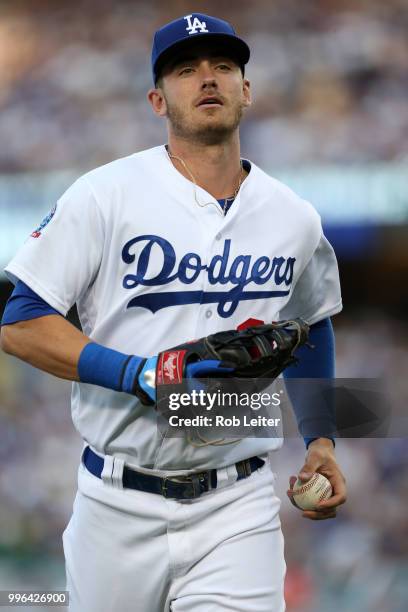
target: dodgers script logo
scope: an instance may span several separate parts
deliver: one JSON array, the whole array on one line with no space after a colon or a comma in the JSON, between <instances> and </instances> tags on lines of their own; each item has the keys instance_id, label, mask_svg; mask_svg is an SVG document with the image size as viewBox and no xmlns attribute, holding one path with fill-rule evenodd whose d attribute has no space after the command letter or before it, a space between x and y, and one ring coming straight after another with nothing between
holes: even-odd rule
<instances>
[{"instance_id":1,"label":"dodgers script logo","mask_svg":"<svg viewBox=\"0 0 408 612\"><path fill-rule=\"evenodd\" d=\"M142 294L132 298L126 308L139 307L146 308L153 313L170 306L196 303L201 304L218 303L217 311L220 317L226 318L232 315L241 301L275 298L289 295L294 272L295 257L272 257L262 256L254 260L251 255L238 255L231 261L231 239L225 240L222 254L215 255L207 265L203 264L199 254L192 252L185 253L178 262L172 243L161 237L154 235L141 235L130 240L123 246L122 259L126 264L134 266L133 272L125 275L123 279L123 288L131 290L139 286L150 287L159 287L170 283L175 280L187 286L192 284L204 273L207 277L208 284L220 286L232 283L232 289L224 291L206 291L202 290L190 291L177 291ZM160 271L152 277L151 266L152 247L160 249L162 265ZM245 291L246 286L250 283L259 287L268 284L278 288L273 290Z\"/></svg>"},{"instance_id":2,"label":"dodgers script logo","mask_svg":"<svg viewBox=\"0 0 408 612\"><path fill-rule=\"evenodd\" d=\"M207 33L208 33L208 29L206 27L206 22L204 21L201 22L198 17L194 18L193 22L191 21L192 15L188 15L183 18L187 20L188 26L186 27L186 31L188 31L189 35L194 34L196 34L198 30L202 33L206 32Z\"/></svg>"}]
</instances>

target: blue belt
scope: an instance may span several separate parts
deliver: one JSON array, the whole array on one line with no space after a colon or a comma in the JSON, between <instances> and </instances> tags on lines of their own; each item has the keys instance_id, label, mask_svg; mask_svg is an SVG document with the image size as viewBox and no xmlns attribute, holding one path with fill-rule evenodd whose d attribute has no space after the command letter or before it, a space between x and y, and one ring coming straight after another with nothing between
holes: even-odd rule
<instances>
[{"instance_id":1,"label":"blue belt","mask_svg":"<svg viewBox=\"0 0 408 612\"><path fill-rule=\"evenodd\" d=\"M149 475L129 468L125 466L123 470L122 482L124 488L129 488L151 493L159 494L167 498L180 499L193 499L199 497L201 494L217 487L217 470L215 469L184 475L161 477L153 475ZM96 477L101 478L104 465L104 459L100 457L88 446L83 450L82 461L87 470ZM251 473L263 466L265 462L260 457L254 457L239 462L235 464L238 476L236 480L240 480L249 477Z\"/></svg>"}]
</instances>

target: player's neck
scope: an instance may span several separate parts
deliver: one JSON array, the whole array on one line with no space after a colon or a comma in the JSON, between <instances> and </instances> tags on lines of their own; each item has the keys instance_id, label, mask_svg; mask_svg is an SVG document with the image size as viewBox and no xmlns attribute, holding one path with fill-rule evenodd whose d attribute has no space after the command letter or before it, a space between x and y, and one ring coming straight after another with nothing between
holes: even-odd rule
<instances>
[{"instance_id":1,"label":"player's neck","mask_svg":"<svg viewBox=\"0 0 408 612\"><path fill-rule=\"evenodd\" d=\"M238 135L227 142L215 145L204 145L197 143L191 143L169 135L168 153L173 164L178 171L189 180L194 182L211 194L214 198L219 199L230 197L235 193L239 184L246 177L247 173L241 169L239 140Z\"/></svg>"}]
</instances>

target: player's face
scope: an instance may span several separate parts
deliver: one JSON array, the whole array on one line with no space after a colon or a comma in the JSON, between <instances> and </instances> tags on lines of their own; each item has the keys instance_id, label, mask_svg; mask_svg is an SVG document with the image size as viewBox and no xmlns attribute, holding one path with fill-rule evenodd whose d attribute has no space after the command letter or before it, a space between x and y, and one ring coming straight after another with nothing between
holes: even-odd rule
<instances>
[{"instance_id":1,"label":"player's face","mask_svg":"<svg viewBox=\"0 0 408 612\"><path fill-rule=\"evenodd\" d=\"M197 51L178 59L164 69L159 90L163 99L159 114L167 117L170 129L175 136L188 140L192 140L206 144L218 144L224 142L238 127L244 110L250 103L249 81L243 78L240 68L232 59L221 55L204 55Z\"/></svg>"}]
</instances>

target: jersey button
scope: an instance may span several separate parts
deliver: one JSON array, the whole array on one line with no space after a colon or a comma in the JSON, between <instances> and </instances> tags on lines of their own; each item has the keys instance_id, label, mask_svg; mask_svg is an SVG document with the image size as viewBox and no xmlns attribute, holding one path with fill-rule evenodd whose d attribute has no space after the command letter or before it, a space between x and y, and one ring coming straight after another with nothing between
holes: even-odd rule
<instances>
[{"instance_id":1,"label":"jersey button","mask_svg":"<svg viewBox=\"0 0 408 612\"><path fill-rule=\"evenodd\" d=\"M216 236L216 240L220 240L222 236L221 235L219 232Z\"/></svg>"},{"instance_id":2,"label":"jersey button","mask_svg":"<svg viewBox=\"0 0 408 612\"><path fill-rule=\"evenodd\" d=\"M205 314L206 318L208 319L212 317L212 312L211 310L207 310Z\"/></svg>"}]
</instances>

